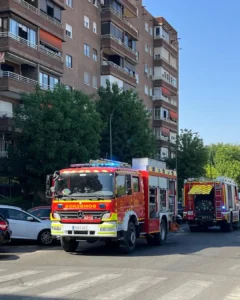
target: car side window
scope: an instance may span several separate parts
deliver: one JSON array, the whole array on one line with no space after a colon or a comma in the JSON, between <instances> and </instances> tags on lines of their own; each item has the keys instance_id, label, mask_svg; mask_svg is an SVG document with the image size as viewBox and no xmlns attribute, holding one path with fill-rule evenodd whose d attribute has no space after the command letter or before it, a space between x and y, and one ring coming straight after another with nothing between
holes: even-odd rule
<instances>
[{"instance_id":1,"label":"car side window","mask_svg":"<svg viewBox=\"0 0 240 300\"><path fill-rule=\"evenodd\" d=\"M44 209L41 217L44 217L47 218L45 217L50 218L51 209Z\"/></svg>"},{"instance_id":2,"label":"car side window","mask_svg":"<svg viewBox=\"0 0 240 300\"><path fill-rule=\"evenodd\" d=\"M9 219L23 221L27 221L27 219L29 216L29 215L22 211L14 209L8 209Z\"/></svg>"},{"instance_id":3,"label":"car side window","mask_svg":"<svg viewBox=\"0 0 240 300\"><path fill-rule=\"evenodd\" d=\"M9 218L8 211L6 208L0 208L0 213L4 218L8 219Z\"/></svg>"}]
</instances>

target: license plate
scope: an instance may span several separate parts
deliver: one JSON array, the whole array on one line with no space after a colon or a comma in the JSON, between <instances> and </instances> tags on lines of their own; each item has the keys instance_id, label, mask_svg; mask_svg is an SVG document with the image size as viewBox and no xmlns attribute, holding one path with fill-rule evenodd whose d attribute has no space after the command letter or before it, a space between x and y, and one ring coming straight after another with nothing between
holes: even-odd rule
<instances>
[{"instance_id":1,"label":"license plate","mask_svg":"<svg viewBox=\"0 0 240 300\"><path fill-rule=\"evenodd\" d=\"M92 220L93 218L93 216L91 215L85 215L84 218L86 220Z\"/></svg>"},{"instance_id":2,"label":"license plate","mask_svg":"<svg viewBox=\"0 0 240 300\"><path fill-rule=\"evenodd\" d=\"M73 226L73 230L86 231L88 228L88 226L80 225L76 225L78 226Z\"/></svg>"}]
</instances>

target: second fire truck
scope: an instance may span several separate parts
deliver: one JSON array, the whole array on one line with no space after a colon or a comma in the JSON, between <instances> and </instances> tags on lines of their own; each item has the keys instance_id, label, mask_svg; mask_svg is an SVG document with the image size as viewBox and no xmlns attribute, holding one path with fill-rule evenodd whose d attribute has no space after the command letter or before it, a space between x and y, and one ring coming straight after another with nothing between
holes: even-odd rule
<instances>
[{"instance_id":1,"label":"second fire truck","mask_svg":"<svg viewBox=\"0 0 240 300\"><path fill-rule=\"evenodd\" d=\"M197 231L201 229L206 229L213 226L220 226L222 231L230 231L234 228L239 228L240 217L240 213L238 191L238 186L232 179L224 177L219 177L215 179L189 179L185 181L184 188L184 202L183 204L184 208L183 217L188 223L190 231Z\"/></svg>"},{"instance_id":2,"label":"second fire truck","mask_svg":"<svg viewBox=\"0 0 240 300\"><path fill-rule=\"evenodd\" d=\"M132 166L119 162L99 159L85 164L76 164L56 172L47 178L47 193L52 196L51 230L52 235L60 237L61 245L66 252L73 252L77 250L79 241L86 240L87 242L104 241L108 244L117 244L126 253L131 253L135 249L137 237L145 237L148 243L152 245L160 245L166 241L168 232L174 223L177 212L176 185L176 171L166 169L165 163L147 158L132 159Z\"/></svg>"}]
</instances>

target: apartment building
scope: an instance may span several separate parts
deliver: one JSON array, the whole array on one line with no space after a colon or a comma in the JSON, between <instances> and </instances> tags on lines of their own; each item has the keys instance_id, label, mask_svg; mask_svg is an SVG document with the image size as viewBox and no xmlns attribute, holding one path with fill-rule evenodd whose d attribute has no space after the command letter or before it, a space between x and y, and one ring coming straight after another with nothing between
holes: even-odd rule
<instances>
[{"instance_id":1,"label":"apartment building","mask_svg":"<svg viewBox=\"0 0 240 300\"><path fill-rule=\"evenodd\" d=\"M20 95L22 91L32 92L38 82L43 89L53 88L55 83L60 81L69 89L79 89L90 94L95 93L100 85L104 86L107 78L111 83L116 82L124 89L132 89L137 91L147 110L152 113L152 126L158 142L157 160L175 156L173 148L178 130L178 45L177 32L165 19L152 16L142 4L142 0L5 0L0 2L0 147L0 156L6 156L8 144L13 142L14 138L9 132L13 107L19 103Z\"/></svg>"}]
</instances>

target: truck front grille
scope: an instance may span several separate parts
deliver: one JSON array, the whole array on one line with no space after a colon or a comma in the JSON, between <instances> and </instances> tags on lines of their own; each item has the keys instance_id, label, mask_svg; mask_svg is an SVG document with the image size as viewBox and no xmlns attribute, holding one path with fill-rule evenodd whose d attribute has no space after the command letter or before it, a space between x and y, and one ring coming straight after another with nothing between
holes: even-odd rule
<instances>
[{"instance_id":1,"label":"truck front grille","mask_svg":"<svg viewBox=\"0 0 240 300\"><path fill-rule=\"evenodd\" d=\"M74 219L91 220L101 220L103 215L106 213L108 213L108 211L80 211L83 213L83 217L79 217L79 211L72 211L68 210L70 211L56 211L56 213L58 213L60 215L61 219Z\"/></svg>"}]
</instances>

